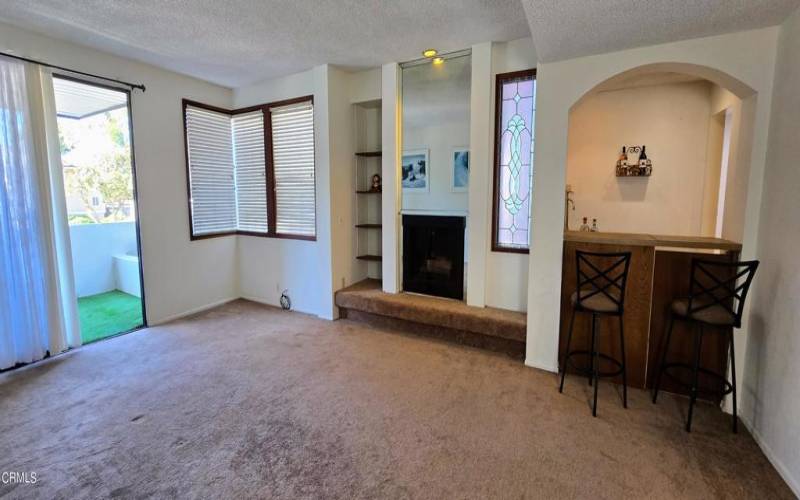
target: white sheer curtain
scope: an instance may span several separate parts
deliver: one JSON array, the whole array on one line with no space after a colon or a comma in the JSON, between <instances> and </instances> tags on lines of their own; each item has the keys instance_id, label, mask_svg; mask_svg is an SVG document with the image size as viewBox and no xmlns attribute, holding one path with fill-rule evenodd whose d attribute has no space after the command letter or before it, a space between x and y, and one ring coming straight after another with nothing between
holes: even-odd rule
<instances>
[{"instance_id":1,"label":"white sheer curtain","mask_svg":"<svg viewBox=\"0 0 800 500\"><path fill-rule=\"evenodd\" d=\"M48 95L52 98L52 86L46 74L44 79L39 68L0 56L0 369L41 359L48 353L53 354L80 343L74 299L70 304L64 290L70 284L71 268L66 274L59 262L65 263L64 254L59 257L57 249L64 246L62 226L67 221L54 219L59 213L58 204L52 201L53 179L62 175L50 164L48 152L53 140L57 141L57 129L53 138L55 115L53 107L47 108Z\"/></svg>"}]
</instances>

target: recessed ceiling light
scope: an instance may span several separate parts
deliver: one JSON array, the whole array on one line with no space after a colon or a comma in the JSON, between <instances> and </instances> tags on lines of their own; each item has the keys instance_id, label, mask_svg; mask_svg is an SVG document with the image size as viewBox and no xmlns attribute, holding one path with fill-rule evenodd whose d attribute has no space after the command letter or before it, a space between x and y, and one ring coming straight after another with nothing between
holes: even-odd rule
<instances>
[{"instance_id":1,"label":"recessed ceiling light","mask_svg":"<svg viewBox=\"0 0 800 500\"><path fill-rule=\"evenodd\" d=\"M444 60L444 58L440 57L435 57L432 62L433 62L434 65L439 65L443 64Z\"/></svg>"},{"instance_id":2,"label":"recessed ceiling light","mask_svg":"<svg viewBox=\"0 0 800 500\"><path fill-rule=\"evenodd\" d=\"M422 52L423 57L430 58L436 56L439 52L435 49L427 49Z\"/></svg>"}]
</instances>

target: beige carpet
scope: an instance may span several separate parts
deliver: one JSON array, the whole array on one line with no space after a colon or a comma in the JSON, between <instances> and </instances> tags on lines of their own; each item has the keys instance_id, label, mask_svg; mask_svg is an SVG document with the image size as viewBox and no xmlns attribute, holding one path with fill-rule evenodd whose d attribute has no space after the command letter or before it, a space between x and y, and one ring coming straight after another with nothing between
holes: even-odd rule
<instances>
[{"instance_id":1,"label":"beige carpet","mask_svg":"<svg viewBox=\"0 0 800 500\"><path fill-rule=\"evenodd\" d=\"M685 401L667 396L654 407L644 392L630 391L630 410L623 411L614 386L601 385L598 418L591 418L588 402L590 393L584 379L569 377L564 395L558 395L556 375L528 368L506 357L443 342L370 329L349 321L329 322L240 301L193 318L94 344L37 365L0 375L0 471L36 471L36 485L0 486L0 494L8 498L603 498L792 498L790 492L747 433L730 434L728 419L713 407L699 406L692 435L682 431Z\"/></svg>"}]
</instances>

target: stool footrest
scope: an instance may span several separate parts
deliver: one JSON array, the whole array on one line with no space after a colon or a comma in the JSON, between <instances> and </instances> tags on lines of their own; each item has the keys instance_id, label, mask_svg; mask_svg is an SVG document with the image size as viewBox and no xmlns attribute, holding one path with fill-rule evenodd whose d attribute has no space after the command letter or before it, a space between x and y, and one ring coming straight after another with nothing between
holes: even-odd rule
<instances>
[{"instance_id":1,"label":"stool footrest","mask_svg":"<svg viewBox=\"0 0 800 500\"><path fill-rule=\"evenodd\" d=\"M698 386L697 393L717 395L723 396L733 392L733 385L723 376L710 370L698 366L698 372L709 376L723 383L723 390L705 388ZM672 363L665 363L662 369L662 373L675 383L691 391L692 384L682 380L674 374L670 373L670 369L679 368L692 372L693 366L687 363L680 363L674 362Z\"/></svg>"},{"instance_id":2,"label":"stool footrest","mask_svg":"<svg viewBox=\"0 0 800 500\"><path fill-rule=\"evenodd\" d=\"M581 356L588 356L591 362L592 352L588 350L574 350L566 354L564 362L565 364L565 370L567 365L571 366L574 370L581 374L588 376L593 374L593 370L583 368L576 365L572 362L571 357L576 355ZM603 372L598 370L597 376L603 378L614 377L622 374L624 370L622 362L603 353L597 353L598 357L611 363L618 368L616 371L610 372Z\"/></svg>"}]
</instances>

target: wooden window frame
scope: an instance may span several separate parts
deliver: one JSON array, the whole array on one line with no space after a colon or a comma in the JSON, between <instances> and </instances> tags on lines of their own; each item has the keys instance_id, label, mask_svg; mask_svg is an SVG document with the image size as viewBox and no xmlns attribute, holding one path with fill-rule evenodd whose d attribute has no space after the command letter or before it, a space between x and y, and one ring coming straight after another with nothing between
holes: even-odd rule
<instances>
[{"instance_id":1,"label":"wooden window frame","mask_svg":"<svg viewBox=\"0 0 800 500\"><path fill-rule=\"evenodd\" d=\"M305 96L240 108L231 110L183 98L182 105L187 195L187 203L189 218L189 231L190 241L200 240L235 235L242 235L268 238L316 241L317 228L316 221L316 158L314 158L315 190L314 196L315 224L314 236L277 233L277 217L275 183L275 175L273 159L272 126L271 109L299 103L310 102L313 109L314 101L313 95ZM188 148L188 132L186 126L186 111L188 106L207 110L232 116L262 110L264 117L264 134L267 216L268 227L266 233L236 230L198 235L194 235L191 200L191 191L190 168ZM314 143L316 148L316 137Z\"/></svg>"},{"instance_id":2,"label":"wooden window frame","mask_svg":"<svg viewBox=\"0 0 800 500\"><path fill-rule=\"evenodd\" d=\"M502 85L505 80L515 79L525 77L536 80L536 68L504 73L498 73L495 77L495 108L494 147L493 170L492 227L492 240L491 251L496 252L526 254L530 254L530 232L532 228L532 219L529 229L529 243L527 248L517 248L502 246L498 244L498 224L499 214L498 210L499 194L499 181L501 154L501 143L500 138L502 107ZM531 191L531 202L528 208L532 210L532 197L533 193Z\"/></svg>"}]
</instances>

